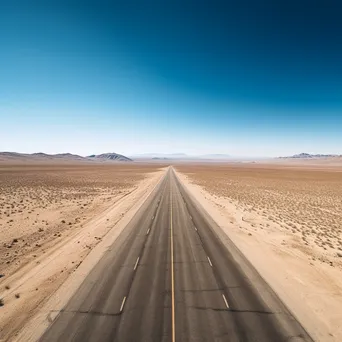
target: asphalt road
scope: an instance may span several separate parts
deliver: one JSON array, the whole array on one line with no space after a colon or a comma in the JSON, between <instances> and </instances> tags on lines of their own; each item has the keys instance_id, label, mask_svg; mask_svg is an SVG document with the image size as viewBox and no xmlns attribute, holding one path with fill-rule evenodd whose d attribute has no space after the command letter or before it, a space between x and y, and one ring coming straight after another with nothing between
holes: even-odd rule
<instances>
[{"instance_id":1,"label":"asphalt road","mask_svg":"<svg viewBox=\"0 0 342 342\"><path fill-rule=\"evenodd\" d=\"M313 341L275 294L233 244L193 198L189 195L176 176L171 167L159 185L120 236L84 281L79 289L42 337L40 341L148 341L185 341L264 341L268 342L295 341Z\"/></svg>"}]
</instances>

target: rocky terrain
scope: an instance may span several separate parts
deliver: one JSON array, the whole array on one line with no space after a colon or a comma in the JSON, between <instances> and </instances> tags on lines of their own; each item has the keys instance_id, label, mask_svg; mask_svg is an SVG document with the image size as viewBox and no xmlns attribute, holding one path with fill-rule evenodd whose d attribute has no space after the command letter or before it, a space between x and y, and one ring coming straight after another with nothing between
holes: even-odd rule
<instances>
[{"instance_id":1,"label":"rocky terrain","mask_svg":"<svg viewBox=\"0 0 342 342\"><path fill-rule=\"evenodd\" d=\"M342 155L332 154L315 154L303 153L299 153L301 154L296 154L291 156L285 157L281 157L279 158L288 159L311 159L328 158L341 158L342 156Z\"/></svg>"},{"instance_id":2,"label":"rocky terrain","mask_svg":"<svg viewBox=\"0 0 342 342\"><path fill-rule=\"evenodd\" d=\"M96 155L92 155L88 156L89 159L99 161L111 160L112 161L122 161L126 162L133 161L133 160L125 156L115 153L103 153L105 154Z\"/></svg>"}]
</instances>

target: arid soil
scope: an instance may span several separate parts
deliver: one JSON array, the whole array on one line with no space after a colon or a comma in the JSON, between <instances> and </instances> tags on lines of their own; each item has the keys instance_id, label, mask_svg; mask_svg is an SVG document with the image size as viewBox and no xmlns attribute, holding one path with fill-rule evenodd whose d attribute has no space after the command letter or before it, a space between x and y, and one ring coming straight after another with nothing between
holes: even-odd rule
<instances>
[{"instance_id":1,"label":"arid soil","mask_svg":"<svg viewBox=\"0 0 342 342\"><path fill-rule=\"evenodd\" d=\"M342 341L342 181L342 168L304 165L279 165L235 164L177 165L176 169L181 179L187 184L190 191L206 208L227 234L237 245L311 333L317 341Z\"/></svg>"},{"instance_id":2,"label":"arid soil","mask_svg":"<svg viewBox=\"0 0 342 342\"><path fill-rule=\"evenodd\" d=\"M143 194L148 192L157 182L163 173L159 164L115 164L97 165L93 164L57 165L38 164L26 165L8 165L0 164L0 302L0 340L10 340L26 322L48 299L68 277L72 273L77 269L84 259L109 231L114 229L126 213Z\"/></svg>"},{"instance_id":3,"label":"arid soil","mask_svg":"<svg viewBox=\"0 0 342 342\"><path fill-rule=\"evenodd\" d=\"M270 221L278 226L279 230L293 237L293 241L300 249L302 241L303 248L309 252L310 248L320 253L322 261L333 262L338 262L340 254L342 259L342 170L338 172L323 170L318 171L288 168L240 167L231 166L227 167L221 165L216 167L199 166L192 168L178 168L189 176L198 184L216 196L228 198L237 204L245 213L244 220L250 221L250 214L256 214L265 221ZM264 224L262 222L253 225L255 229L265 229Z\"/></svg>"}]
</instances>

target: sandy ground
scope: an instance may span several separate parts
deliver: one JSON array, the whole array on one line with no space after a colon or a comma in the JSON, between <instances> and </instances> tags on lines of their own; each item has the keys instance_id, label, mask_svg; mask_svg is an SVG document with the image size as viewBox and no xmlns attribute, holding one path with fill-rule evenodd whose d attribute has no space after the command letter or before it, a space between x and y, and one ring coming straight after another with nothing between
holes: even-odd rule
<instances>
[{"instance_id":1,"label":"sandy ground","mask_svg":"<svg viewBox=\"0 0 342 342\"><path fill-rule=\"evenodd\" d=\"M342 168L309 168L304 165L294 167L267 165L231 165L218 164L214 165L177 165L178 175L192 193L252 263L263 277L272 287L309 332L316 341L342 341Z\"/></svg>"},{"instance_id":2,"label":"sandy ground","mask_svg":"<svg viewBox=\"0 0 342 342\"><path fill-rule=\"evenodd\" d=\"M102 239L112 236L111 241L115 239L123 227L123 221L138 203L150 193L165 172L157 165L129 164L114 164L110 165L26 165L20 166L0 165L0 296L1 303L0 312L0 340L6 341L13 340L26 323L39 312L57 290L81 265L90 252L95 251L99 257L106 246ZM59 302L66 302L94 264L87 262L89 268L83 267L81 274L66 291L58 293ZM93 258L93 263L98 259Z\"/></svg>"},{"instance_id":3,"label":"sandy ground","mask_svg":"<svg viewBox=\"0 0 342 342\"><path fill-rule=\"evenodd\" d=\"M277 165L281 165L285 167L294 166L301 167L305 167L325 169L333 167L335 168L342 167L342 156L334 156L336 157L304 158L278 158L272 159L271 163L273 166ZM266 160L264 161L258 161L257 164L270 164L270 160Z\"/></svg>"}]
</instances>

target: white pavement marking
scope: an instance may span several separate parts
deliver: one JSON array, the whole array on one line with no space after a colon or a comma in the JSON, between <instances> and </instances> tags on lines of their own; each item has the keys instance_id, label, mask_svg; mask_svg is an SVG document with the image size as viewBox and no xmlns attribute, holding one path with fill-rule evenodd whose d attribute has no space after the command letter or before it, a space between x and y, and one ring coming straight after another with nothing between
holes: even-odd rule
<instances>
[{"instance_id":1,"label":"white pavement marking","mask_svg":"<svg viewBox=\"0 0 342 342\"><path fill-rule=\"evenodd\" d=\"M208 261L211 267L213 266L211 261L208 255L207 257Z\"/></svg>"},{"instance_id":2,"label":"white pavement marking","mask_svg":"<svg viewBox=\"0 0 342 342\"><path fill-rule=\"evenodd\" d=\"M224 294L222 294L223 299L227 308L229 309L229 306L226 298Z\"/></svg>"},{"instance_id":3,"label":"white pavement marking","mask_svg":"<svg viewBox=\"0 0 342 342\"><path fill-rule=\"evenodd\" d=\"M196 231L198 231L196 226L194 227Z\"/></svg>"},{"instance_id":4,"label":"white pavement marking","mask_svg":"<svg viewBox=\"0 0 342 342\"><path fill-rule=\"evenodd\" d=\"M152 218L153 221L154 217L154 215Z\"/></svg>"},{"instance_id":5,"label":"white pavement marking","mask_svg":"<svg viewBox=\"0 0 342 342\"><path fill-rule=\"evenodd\" d=\"M134 269L135 270L136 270L140 257L138 257L135 264Z\"/></svg>"},{"instance_id":6,"label":"white pavement marking","mask_svg":"<svg viewBox=\"0 0 342 342\"><path fill-rule=\"evenodd\" d=\"M150 231L150 228L148 228L146 235L148 235Z\"/></svg>"},{"instance_id":7,"label":"white pavement marking","mask_svg":"<svg viewBox=\"0 0 342 342\"><path fill-rule=\"evenodd\" d=\"M120 312L122 312L126 299L126 296L125 296L122 301L121 307L120 308Z\"/></svg>"},{"instance_id":8,"label":"white pavement marking","mask_svg":"<svg viewBox=\"0 0 342 342\"><path fill-rule=\"evenodd\" d=\"M192 221L192 216L190 214L190 218Z\"/></svg>"}]
</instances>

